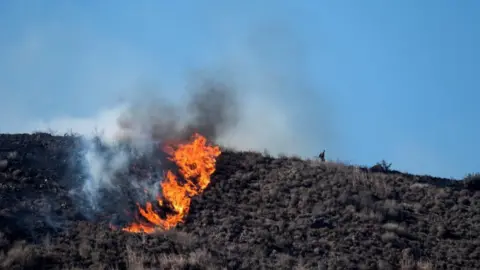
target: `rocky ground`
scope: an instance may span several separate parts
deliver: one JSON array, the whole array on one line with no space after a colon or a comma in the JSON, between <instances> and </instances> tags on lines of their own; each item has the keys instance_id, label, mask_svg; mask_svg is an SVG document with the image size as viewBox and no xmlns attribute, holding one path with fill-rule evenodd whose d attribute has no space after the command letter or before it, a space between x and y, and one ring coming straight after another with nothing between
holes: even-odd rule
<instances>
[{"instance_id":1,"label":"rocky ground","mask_svg":"<svg viewBox=\"0 0 480 270\"><path fill-rule=\"evenodd\" d=\"M211 184L202 195L194 198L190 212L185 223L170 231L153 235L133 234L111 229L107 220L87 218L78 211L77 203L68 192L80 172L74 167L75 159L71 157L72 149L77 149L78 141L74 136L55 136L39 133L33 134L0 135L0 269L15 269L480 269L480 189L477 182L467 182L390 172L384 172L336 163L294 158L272 158L258 153L225 151L219 158Z\"/></svg>"}]
</instances>

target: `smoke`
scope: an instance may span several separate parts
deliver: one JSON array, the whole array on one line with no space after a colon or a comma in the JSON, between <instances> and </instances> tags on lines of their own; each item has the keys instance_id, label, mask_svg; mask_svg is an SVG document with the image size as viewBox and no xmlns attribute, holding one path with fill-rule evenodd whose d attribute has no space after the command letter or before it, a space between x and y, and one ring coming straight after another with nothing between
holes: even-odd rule
<instances>
[{"instance_id":1,"label":"smoke","mask_svg":"<svg viewBox=\"0 0 480 270\"><path fill-rule=\"evenodd\" d=\"M200 133L213 143L227 131L238 123L238 103L233 85L217 80L206 78L197 80L187 92L188 96L183 102L177 103L170 100L156 96L149 96L135 100L127 106L122 107L116 120L115 131L99 132L89 137L83 137L80 152L81 167L85 177L82 185L73 189L71 193L77 201L84 202L79 205L85 216L93 218L95 213L120 213L139 202L144 202L154 199L159 193L160 183L165 169L169 169L168 164L158 163L166 160L166 155L160 150L161 146L167 143L184 142L192 137L193 133ZM132 202L124 202L128 197Z\"/></svg>"},{"instance_id":2,"label":"smoke","mask_svg":"<svg viewBox=\"0 0 480 270\"><path fill-rule=\"evenodd\" d=\"M242 150L268 151L271 155L294 154L304 157L316 156L322 149L332 150L335 145L334 118L326 92L310 84L306 63L302 61L301 48L265 46L265 41L254 39L253 45L247 49L243 46L233 50L218 62L191 77L186 78L187 84L185 88L177 88L170 91L181 93L180 98L175 101L155 93L138 91L133 98L118 106L101 111L93 117L79 118L65 117L37 124L33 129L40 130L48 129L61 133L71 131L85 135L79 152L85 177L80 186L72 190L72 195L78 198L80 208L88 216L98 213L120 213L140 202L151 200L158 194L163 173L169 164L150 164L151 162L165 159L158 150L159 144L187 140L195 131L207 137L209 141L231 148ZM268 44L287 44L292 40L289 35L277 37L268 37ZM140 171L149 173L129 173L132 167L144 166Z\"/></svg>"},{"instance_id":3,"label":"smoke","mask_svg":"<svg viewBox=\"0 0 480 270\"><path fill-rule=\"evenodd\" d=\"M87 200L93 210L99 209L98 202L101 198L99 195L102 189L113 190L118 191L118 187L115 183L115 175L126 171L129 165L131 158L126 151L117 148L113 148L113 151L104 151L107 149L100 149L101 145L99 141L91 140L83 140L84 146L86 150L83 156L83 169L85 170L87 178L81 188L82 194Z\"/></svg>"},{"instance_id":4,"label":"smoke","mask_svg":"<svg viewBox=\"0 0 480 270\"><path fill-rule=\"evenodd\" d=\"M138 145L139 143L152 141L161 142L173 140L187 140L192 134L196 132L201 134L211 141L215 141L224 134L224 132L233 127L238 123L238 103L234 86L220 81L206 78L193 85L192 89L187 89L188 97L181 104L176 104L166 99L153 96L147 96L147 99L138 100L123 113L120 116L118 120L118 138L122 140L127 140L131 143Z\"/></svg>"}]
</instances>

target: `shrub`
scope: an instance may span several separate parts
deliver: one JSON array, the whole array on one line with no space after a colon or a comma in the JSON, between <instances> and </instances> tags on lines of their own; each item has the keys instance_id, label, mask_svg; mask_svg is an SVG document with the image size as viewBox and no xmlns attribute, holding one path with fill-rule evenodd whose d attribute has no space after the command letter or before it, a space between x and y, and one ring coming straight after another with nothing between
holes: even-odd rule
<instances>
[{"instance_id":1,"label":"shrub","mask_svg":"<svg viewBox=\"0 0 480 270\"><path fill-rule=\"evenodd\" d=\"M464 177L465 182L466 181L479 181L480 179L480 173L470 173L468 174Z\"/></svg>"},{"instance_id":2,"label":"shrub","mask_svg":"<svg viewBox=\"0 0 480 270\"><path fill-rule=\"evenodd\" d=\"M471 190L480 190L480 173L470 173L466 175L463 180L466 187L467 188Z\"/></svg>"},{"instance_id":3,"label":"shrub","mask_svg":"<svg viewBox=\"0 0 480 270\"><path fill-rule=\"evenodd\" d=\"M387 163L385 160L381 160L383 161L379 162L375 165L370 168L372 172L386 172L390 171L391 163Z\"/></svg>"}]
</instances>

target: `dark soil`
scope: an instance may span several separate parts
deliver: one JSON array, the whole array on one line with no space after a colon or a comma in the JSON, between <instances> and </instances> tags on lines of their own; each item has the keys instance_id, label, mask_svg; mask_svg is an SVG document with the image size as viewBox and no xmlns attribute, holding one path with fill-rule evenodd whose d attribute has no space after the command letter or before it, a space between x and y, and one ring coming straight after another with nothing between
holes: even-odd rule
<instances>
[{"instance_id":1,"label":"dark soil","mask_svg":"<svg viewBox=\"0 0 480 270\"><path fill-rule=\"evenodd\" d=\"M193 199L190 212L185 223L170 231L153 235L133 234L111 229L108 218L87 218L78 211L78 203L68 192L76 181L80 182L80 171L75 168L75 158L71 154L78 146L78 138L71 136L55 136L40 133L30 134L0 135L0 269L289 269L480 269L480 193L477 183L473 183L391 172L377 172L359 167L315 160L302 160L294 157L272 158L259 153L225 151L219 158L211 184L203 194Z\"/></svg>"}]
</instances>

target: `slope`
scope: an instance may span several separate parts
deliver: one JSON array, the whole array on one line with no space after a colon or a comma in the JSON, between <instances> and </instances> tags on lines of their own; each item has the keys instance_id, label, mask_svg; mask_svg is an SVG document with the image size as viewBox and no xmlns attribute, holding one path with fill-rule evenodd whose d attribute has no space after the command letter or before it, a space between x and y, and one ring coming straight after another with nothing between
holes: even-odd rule
<instances>
[{"instance_id":1,"label":"slope","mask_svg":"<svg viewBox=\"0 0 480 270\"><path fill-rule=\"evenodd\" d=\"M398 173L376 173L361 167L289 157L275 158L252 152L224 151L217 162L217 168L210 185L201 196L194 197L186 222L167 232L145 235L112 230L107 219L87 217L78 211L77 203L68 192L70 184L81 178L81 172L74 166L78 161L70 154L78 145L77 137L70 136L54 136L43 133L0 135L0 269L9 269L400 269L480 269L480 192L472 185L459 181Z\"/></svg>"}]
</instances>

